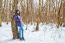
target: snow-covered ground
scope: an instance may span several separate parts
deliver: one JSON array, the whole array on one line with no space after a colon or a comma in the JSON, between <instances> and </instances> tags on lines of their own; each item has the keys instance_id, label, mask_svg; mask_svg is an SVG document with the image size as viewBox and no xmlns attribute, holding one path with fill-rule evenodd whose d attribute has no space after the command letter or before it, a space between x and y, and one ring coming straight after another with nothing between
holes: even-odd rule
<instances>
[{"instance_id":1,"label":"snow-covered ground","mask_svg":"<svg viewBox=\"0 0 65 43\"><path fill-rule=\"evenodd\" d=\"M35 25L37 24L30 25L32 24L28 24L27 26L27 30L24 31L25 35L24 33L25 39L25 41L20 41L19 39L13 40L12 39L13 35L12 37L11 24L10 22L8 25L4 22L2 23L2 27L0 27L0 43L65 43L65 27L62 27L56 28L56 25L54 24L48 23L50 24L44 24L40 23L39 26L39 31L33 32L31 31L35 30L35 26L36 27ZM24 30L26 27L26 25L24 25Z\"/></svg>"}]
</instances>

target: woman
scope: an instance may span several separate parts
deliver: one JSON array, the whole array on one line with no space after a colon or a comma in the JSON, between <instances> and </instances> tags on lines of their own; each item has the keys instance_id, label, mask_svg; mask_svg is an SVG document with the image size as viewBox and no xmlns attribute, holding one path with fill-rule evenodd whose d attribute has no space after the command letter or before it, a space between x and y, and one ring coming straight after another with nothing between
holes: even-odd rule
<instances>
[{"instance_id":1,"label":"woman","mask_svg":"<svg viewBox=\"0 0 65 43\"><path fill-rule=\"evenodd\" d=\"M24 38L23 27L22 21L20 16L20 12L21 11L17 10L16 9L15 14L13 17L15 21L16 25L18 29L18 36L20 40L24 40Z\"/></svg>"}]
</instances>

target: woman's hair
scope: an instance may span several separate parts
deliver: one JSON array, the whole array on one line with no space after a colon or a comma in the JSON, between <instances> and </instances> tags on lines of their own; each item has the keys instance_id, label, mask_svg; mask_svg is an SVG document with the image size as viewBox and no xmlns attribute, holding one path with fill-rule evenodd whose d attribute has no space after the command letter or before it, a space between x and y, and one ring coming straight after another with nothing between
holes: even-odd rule
<instances>
[{"instance_id":1,"label":"woman's hair","mask_svg":"<svg viewBox=\"0 0 65 43\"><path fill-rule=\"evenodd\" d=\"M20 17L20 12L17 8L17 10L15 10L15 15L19 15ZM18 14L18 12L19 12L19 13Z\"/></svg>"}]
</instances>

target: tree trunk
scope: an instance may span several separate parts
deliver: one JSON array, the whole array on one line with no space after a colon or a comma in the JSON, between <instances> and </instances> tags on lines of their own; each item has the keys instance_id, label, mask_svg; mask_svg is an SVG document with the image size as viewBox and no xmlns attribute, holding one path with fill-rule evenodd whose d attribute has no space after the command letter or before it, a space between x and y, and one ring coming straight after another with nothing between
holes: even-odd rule
<instances>
[{"instance_id":1,"label":"tree trunk","mask_svg":"<svg viewBox=\"0 0 65 43\"><path fill-rule=\"evenodd\" d=\"M39 29L39 23L37 21L36 31L40 30Z\"/></svg>"},{"instance_id":2,"label":"tree trunk","mask_svg":"<svg viewBox=\"0 0 65 43\"><path fill-rule=\"evenodd\" d=\"M0 0L0 25L1 27L2 19L1 20L2 13L2 0Z\"/></svg>"},{"instance_id":3,"label":"tree trunk","mask_svg":"<svg viewBox=\"0 0 65 43\"><path fill-rule=\"evenodd\" d=\"M13 17L13 13L12 13L11 18L11 24L13 36L13 40L14 39L18 38L17 33L18 33L18 29L15 22ZM14 12L15 12L15 11L17 7L18 0L14 0L12 12Z\"/></svg>"},{"instance_id":4,"label":"tree trunk","mask_svg":"<svg viewBox=\"0 0 65 43\"><path fill-rule=\"evenodd\" d=\"M63 25L65 28L65 1L63 4Z\"/></svg>"},{"instance_id":5,"label":"tree trunk","mask_svg":"<svg viewBox=\"0 0 65 43\"><path fill-rule=\"evenodd\" d=\"M60 10L62 7L62 3L61 1L60 7L58 11L57 20L57 25L58 23L57 27L59 28L60 24L61 26L60 21L61 23L60 16Z\"/></svg>"}]
</instances>

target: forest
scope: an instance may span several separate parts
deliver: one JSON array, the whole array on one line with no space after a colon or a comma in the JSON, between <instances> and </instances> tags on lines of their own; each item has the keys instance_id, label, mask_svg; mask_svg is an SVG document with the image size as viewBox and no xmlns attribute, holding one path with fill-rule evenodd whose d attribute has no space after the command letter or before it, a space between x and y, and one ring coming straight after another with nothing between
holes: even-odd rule
<instances>
[{"instance_id":1,"label":"forest","mask_svg":"<svg viewBox=\"0 0 65 43\"><path fill-rule=\"evenodd\" d=\"M65 10L64 12L65 8L64 10L65 6L65 0L0 0L0 26L2 21L3 23L4 21L8 23L9 22L10 22L12 18L11 18L13 15L15 11L15 9L19 9L22 17L23 18L23 22L26 24L35 22L39 24L40 22L48 24L49 23L53 23L57 24L57 28L58 27L62 25L65 26L65 16L64 18L65 12L64 14Z\"/></svg>"}]
</instances>

